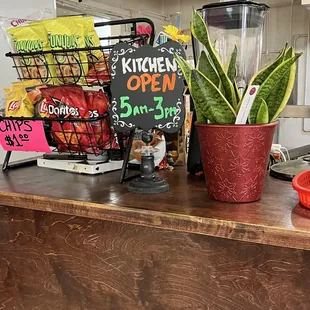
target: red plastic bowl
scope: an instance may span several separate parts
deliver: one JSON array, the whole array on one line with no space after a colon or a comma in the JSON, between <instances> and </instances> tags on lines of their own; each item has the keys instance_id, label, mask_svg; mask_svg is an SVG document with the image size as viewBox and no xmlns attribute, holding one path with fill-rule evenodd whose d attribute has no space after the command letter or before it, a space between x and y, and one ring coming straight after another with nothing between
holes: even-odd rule
<instances>
[{"instance_id":1,"label":"red plastic bowl","mask_svg":"<svg viewBox=\"0 0 310 310\"><path fill-rule=\"evenodd\" d=\"M302 172L295 176L292 184L294 189L298 192L300 203L304 206L308 208L310 208L310 170L307 171L303 172Z\"/></svg>"}]
</instances>

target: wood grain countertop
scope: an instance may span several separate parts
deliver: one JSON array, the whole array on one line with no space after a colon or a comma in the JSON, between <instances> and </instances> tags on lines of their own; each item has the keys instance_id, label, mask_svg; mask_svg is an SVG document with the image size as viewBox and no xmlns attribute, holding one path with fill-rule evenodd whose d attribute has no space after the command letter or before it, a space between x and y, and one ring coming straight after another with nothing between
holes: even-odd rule
<instances>
[{"instance_id":1,"label":"wood grain countertop","mask_svg":"<svg viewBox=\"0 0 310 310\"><path fill-rule=\"evenodd\" d=\"M173 230L255 243L310 250L310 212L298 204L298 196L289 183L267 177L265 188L261 201L249 204L229 204L212 201L208 197L203 178L189 176L184 167L177 168L173 171L163 171L158 174L170 183L170 191L164 194L154 195L140 195L129 193L125 184L118 184L119 172L95 176L82 175L47 169L32 166L8 171L0 174L0 205L58 213L159 228L169 230Z\"/></svg>"}]
</instances>

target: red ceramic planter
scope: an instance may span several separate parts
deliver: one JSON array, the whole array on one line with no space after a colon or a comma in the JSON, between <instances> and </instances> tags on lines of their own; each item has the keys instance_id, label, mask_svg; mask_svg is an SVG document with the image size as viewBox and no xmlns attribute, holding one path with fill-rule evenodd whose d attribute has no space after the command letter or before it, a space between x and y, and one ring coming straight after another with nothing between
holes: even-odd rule
<instances>
[{"instance_id":1,"label":"red ceramic planter","mask_svg":"<svg viewBox=\"0 0 310 310\"><path fill-rule=\"evenodd\" d=\"M222 125L200 124L196 123L198 130L199 139L202 159L208 192L212 199L227 202L233 202L240 203L251 202L259 200L262 192L274 133L277 123L273 123L264 125Z\"/></svg>"}]
</instances>

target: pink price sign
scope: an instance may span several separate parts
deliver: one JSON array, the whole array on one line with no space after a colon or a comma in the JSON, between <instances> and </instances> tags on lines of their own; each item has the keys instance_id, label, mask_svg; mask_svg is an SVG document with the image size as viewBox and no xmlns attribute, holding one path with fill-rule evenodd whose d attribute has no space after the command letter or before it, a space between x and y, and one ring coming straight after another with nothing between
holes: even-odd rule
<instances>
[{"instance_id":1,"label":"pink price sign","mask_svg":"<svg viewBox=\"0 0 310 310\"><path fill-rule=\"evenodd\" d=\"M43 125L43 121L27 120L0 120L0 143L2 147L5 151L12 151L35 152L41 152L50 153L51 151L46 139Z\"/></svg>"}]
</instances>

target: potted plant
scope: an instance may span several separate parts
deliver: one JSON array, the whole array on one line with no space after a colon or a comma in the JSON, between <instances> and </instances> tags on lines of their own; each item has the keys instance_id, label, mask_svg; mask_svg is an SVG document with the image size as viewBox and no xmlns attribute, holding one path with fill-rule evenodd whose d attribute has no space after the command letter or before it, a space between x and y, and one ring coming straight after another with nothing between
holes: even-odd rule
<instances>
[{"instance_id":1,"label":"potted plant","mask_svg":"<svg viewBox=\"0 0 310 310\"><path fill-rule=\"evenodd\" d=\"M225 70L221 62L218 54L211 42L206 24L199 13L194 12L191 28L193 36L205 46L207 53L202 52L198 61L197 68L193 68L186 60L176 55L176 60L187 82L195 107L197 115L197 125L203 166L209 195L214 199L227 202L252 202L260 199L266 174L267 166L275 128L277 124L277 118L287 103L292 92L296 73L296 62L301 54L295 55L294 49L285 45L281 53L272 64L255 74L248 85L248 89L254 87L252 91L257 93L245 124L236 126L236 119L242 105L245 92L242 96L235 84L237 49L236 47Z\"/></svg>"}]
</instances>

